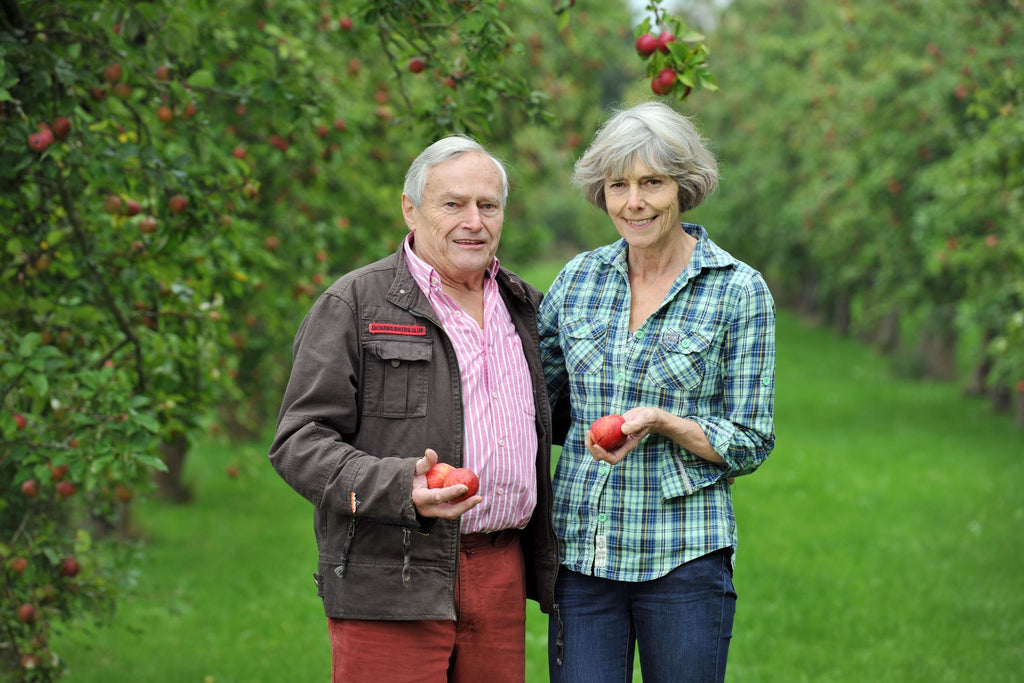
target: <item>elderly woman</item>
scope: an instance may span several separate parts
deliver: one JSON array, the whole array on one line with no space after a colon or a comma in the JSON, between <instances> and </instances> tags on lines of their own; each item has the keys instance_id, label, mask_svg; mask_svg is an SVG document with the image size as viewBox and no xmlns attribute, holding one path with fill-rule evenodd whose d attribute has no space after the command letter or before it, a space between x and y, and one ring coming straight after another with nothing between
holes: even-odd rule
<instances>
[{"instance_id":1,"label":"elderly woman","mask_svg":"<svg viewBox=\"0 0 1024 683\"><path fill-rule=\"evenodd\" d=\"M575 257L559 272L539 311L542 358L552 399L568 397L568 429L554 479L554 515L561 565L556 585L556 608L549 625L550 681L630 681L637 646L644 681L723 681L736 601L732 577L737 539L730 487L733 478L754 472L774 448L774 303L762 275L715 244L702 226L681 221L681 214L698 206L718 185L717 164L691 121L663 103L647 102L617 112L604 124L576 166L573 180L589 202L608 214L621 239ZM597 418L620 413L625 442L606 451L589 428Z\"/></svg>"}]
</instances>

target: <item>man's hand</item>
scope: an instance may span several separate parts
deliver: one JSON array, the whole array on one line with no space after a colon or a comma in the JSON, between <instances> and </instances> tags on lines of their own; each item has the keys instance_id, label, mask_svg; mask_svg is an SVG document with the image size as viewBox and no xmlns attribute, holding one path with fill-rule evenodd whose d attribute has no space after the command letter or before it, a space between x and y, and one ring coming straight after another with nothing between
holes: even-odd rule
<instances>
[{"instance_id":1,"label":"man's hand","mask_svg":"<svg viewBox=\"0 0 1024 683\"><path fill-rule=\"evenodd\" d=\"M426 474L437 462L437 453L432 449L427 448L423 457L416 462L412 491L412 500L420 515L427 517L432 517L450 519L456 519L482 501L481 495L475 495L459 503L449 502L467 493L468 489L465 485L459 484L449 487L430 489L427 484Z\"/></svg>"}]
</instances>

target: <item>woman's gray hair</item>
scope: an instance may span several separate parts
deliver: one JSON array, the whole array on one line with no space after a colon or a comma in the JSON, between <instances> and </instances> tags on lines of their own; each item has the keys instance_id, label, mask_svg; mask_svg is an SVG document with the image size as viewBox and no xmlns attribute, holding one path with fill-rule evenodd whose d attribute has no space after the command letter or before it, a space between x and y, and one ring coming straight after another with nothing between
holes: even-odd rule
<instances>
[{"instance_id":1,"label":"woman's gray hair","mask_svg":"<svg viewBox=\"0 0 1024 683\"><path fill-rule=\"evenodd\" d=\"M639 161L656 173L672 177L679 184L679 199L682 213L695 208L718 187L718 164L704 143L704 139L690 119L661 102L647 101L626 109L617 110L599 129L592 143L575 165L571 183L580 188L585 199L603 211L607 210L604 186L606 179L626 177L632 173L635 162Z\"/></svg>"},{"instance_id":2,"label":"woman's gray hair","mask_svg":"<svg viewBox=\"0 0 1024 683\"><path fill-rule=\"evenodd\" d=\"M428 173L435 166L457 158L468 152L478 152L487 155L495 164L500 174L502 187L501 202L503 208L506 203L509 189L507 173L503 163L476 141L466 135L452 135L436 141L421 152L411 164L405 176L403 192L416 208L420 207Z\"/></svg>"}]
</instances>

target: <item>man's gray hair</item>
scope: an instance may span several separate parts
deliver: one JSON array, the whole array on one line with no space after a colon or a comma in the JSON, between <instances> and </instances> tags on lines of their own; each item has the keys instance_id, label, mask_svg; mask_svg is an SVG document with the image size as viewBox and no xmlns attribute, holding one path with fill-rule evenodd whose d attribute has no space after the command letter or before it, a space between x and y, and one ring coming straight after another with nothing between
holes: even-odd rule
<instances>
[{"instance_id":1,"label":"man's gray hair","mask_svg":"<svg viewBox=\"0 0 1024 683\"><path fill-rule=\"evenodd\" d=\"M495 164L500 174L502 187L501 196L501 204L504 209L506 203L509 189L507 173L503 163L480 144L468 136L457 134L440 139L429 146L415 158L406 173L403 191L415 207L420 208L427 177L433 167L461 156L466 153L477 152L487 155Z\"/></svg>"}]
</instances>

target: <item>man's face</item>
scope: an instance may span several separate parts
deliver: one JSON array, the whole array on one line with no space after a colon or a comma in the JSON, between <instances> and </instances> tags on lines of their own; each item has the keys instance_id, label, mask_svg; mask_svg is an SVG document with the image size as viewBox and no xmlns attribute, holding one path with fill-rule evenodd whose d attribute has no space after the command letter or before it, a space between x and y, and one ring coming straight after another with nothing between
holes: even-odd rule
<instances>
[{"instance_id":1,"label":"man's face","mask_svg":"<svg viewBox=\"0 0 1024 683\"><path fill-rule=\"evenodd\" d=\"M444 280L464 283L480 279L492 262L498 248L503 221L502 190L501 176L495 162L482 152L467 152L456 158L433 167L428 173L420 208L415 208L406 195L402 197L403 213L407 224L414 235L413 248L417 255L436 269Z\"/></svg>"}]
</instances>

